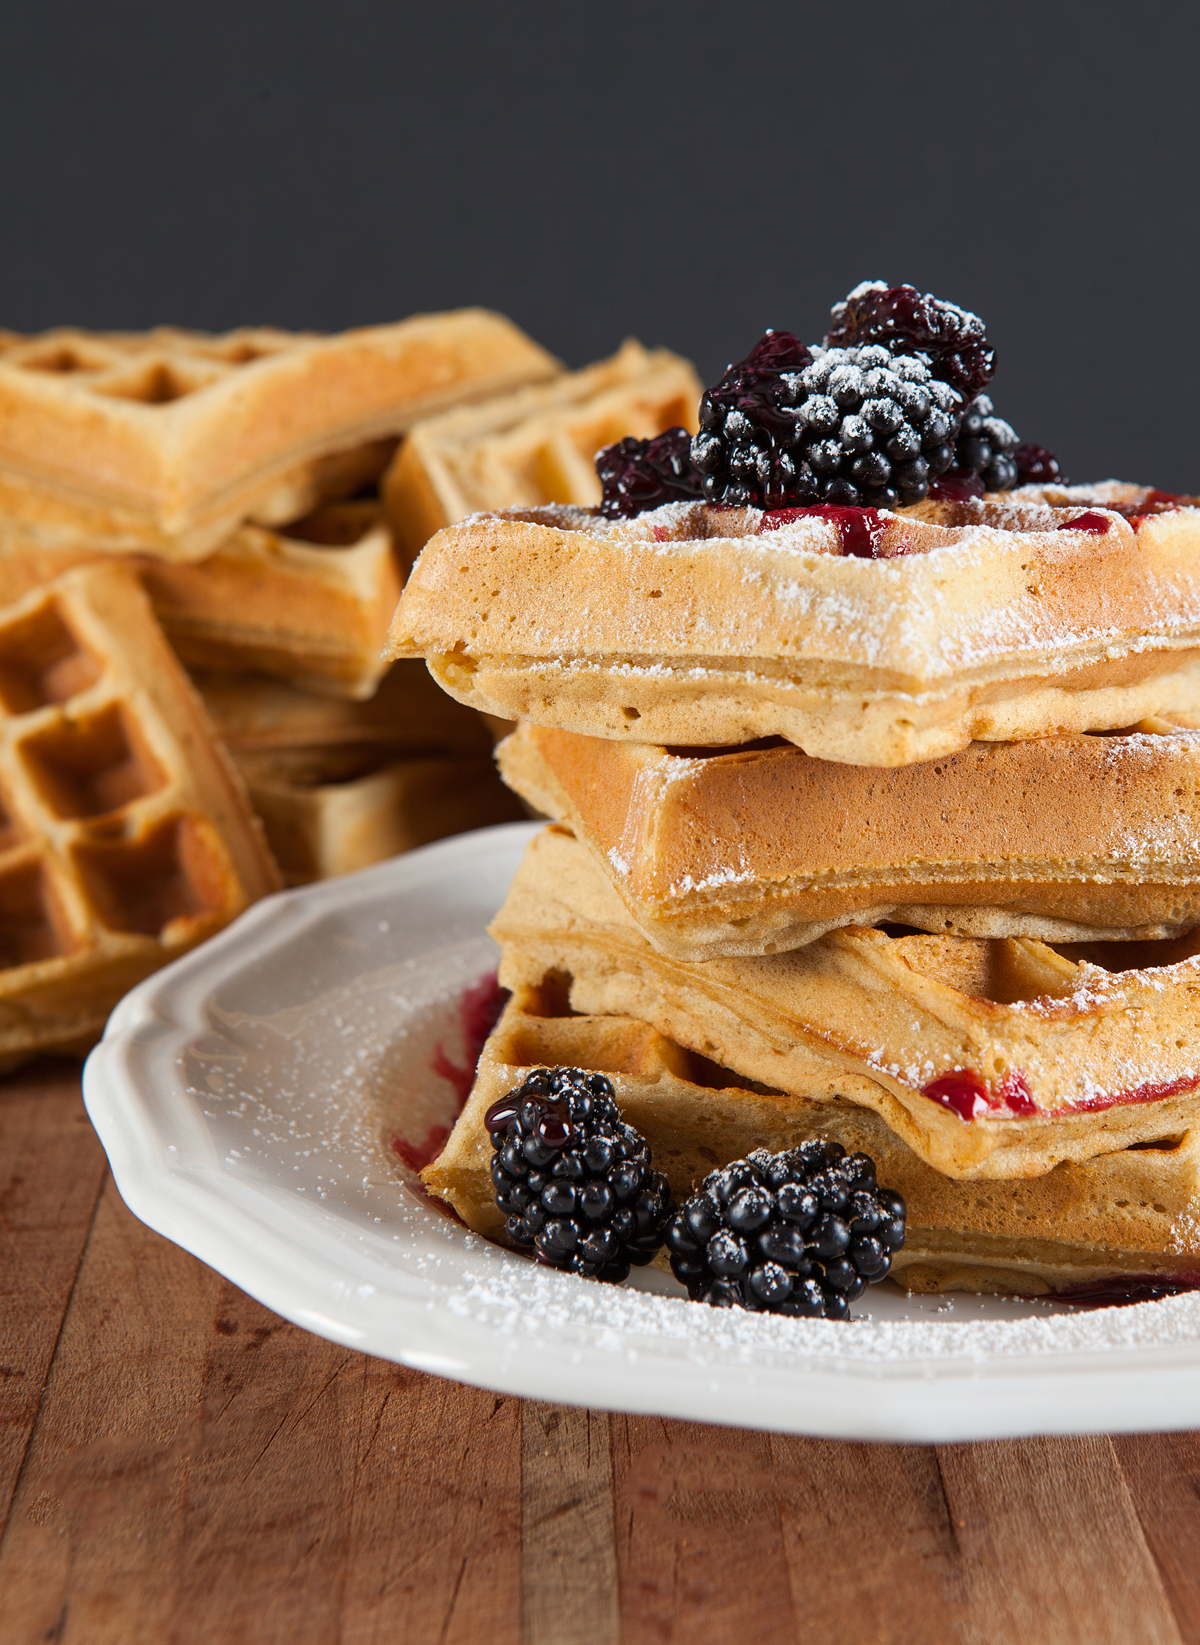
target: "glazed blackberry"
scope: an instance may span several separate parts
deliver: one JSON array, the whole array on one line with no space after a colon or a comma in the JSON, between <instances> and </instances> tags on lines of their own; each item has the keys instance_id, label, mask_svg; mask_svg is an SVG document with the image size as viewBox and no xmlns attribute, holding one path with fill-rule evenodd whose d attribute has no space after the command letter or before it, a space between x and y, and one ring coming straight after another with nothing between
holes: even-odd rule
<instances>
[{"instance_id":1,"label":"glazed blackberry","mask_svg":"<svg viewBox=\"0 0 1200 1645\"><path fill-rule=\"evenodd\" d=\"M666 1234L672 1269L693 1300L789 1315L846 1319L852 1302L889 1271L892 1253L904 1244L905 1206L901 1195L876 1184L874 1164L866 1154L849 1154L836 1142L814 1140L776 1155L761 1149L710 1174L673 1217Z\"/></svg>"},{"instance_id":2,"label":"glazed blackberry","mask_svg":"<svg viewBox=\"0 0 1200 1645\"><path fill-rule=\"evenodd\" d=\"M632 1265L647 1265L664 1243L664 1230L674 1211L666 1178L654 1172L646 1139L621 1119L608 1078L575 1068L535 1069L520 1087L490 1107L484 1120L495 1152L490 1169L498 1206L507 1216L507 1235L516 1246L532 1247L537 1260L547 1266L609 1281L625 1280Z\"/></svg>"},{"instance_id":3,"label":"glazed blackberry","mask_svg":"<svg viewBox=\"0 0 1200 1645\"><path fill-rule=\"evenodd\" d=\"M676 426L649 440L628 437L603 449L595 456L595 467L603 489L601 512L607 518L629 517L671 502L699 500L703 495L703 479L691 460L691 437L685 429Z\"/></svg>"},{"instance_id":4,"label":"glazed blackberry","mask_svg":"<svg viewBox=\"0 0 1200 1645\"><path fill-rule=\"evenodd\" d=\"M702 396L699 415L700 433L692 442L692 459L703 478L705 498L729 504L753 504L768 509L819 500L810 476L798 476L795 455L800 430L797 419L797 376L812 360L811 352L790 333L769 330L744 359L729 366L719 382Z\"/></svg>"},{"instance_id":5,"label":"glazed blackberry","mask_svg":"<svg viewBox=\"0 0 1200 1645\"><path fill-rule=\"evenodd\" d=\"M987 394L979 394L967 406L955 448L953 472L977 475L986 491L1010 490L1018 482L1018 467L1016 457L1020 440L1009 423L995 416L992 401Z\"/></svg>"},{"instance_id":6,"label":"glazed blackberry","mask_svg":"<svg viewBox=\"0 0 1200 1645\"><path fill-rule=\"evenodd\" d=\"M1018 446L1014 454L1017 476L1016 484L1022 486L1029 484L1048 485L1065 485L1069 483L1064 475L1058 458L1051 452L1036 444L1023 444Z\"/></svg>"},{"instance_id":7,"label":"glazed blackberry","mask_svg":"<svg viewBox=\"0 0 1200 1645\"><path fill-rule=\"evenodd\" d=\"M705 495L715 502L756 504L766 509L817 504L887 508L924 499L930 483L951 466L962 410L962 399L950 386L934 378L925 362L912 355L893 356L881 344L861 347L816 349L800 369L780 369L769 396L770 420L756 422L754 405L723 412L714 390L701 404L701 432L692 443L693 460L705 477Z\"/></svg>"},{"instance_id":8,"label":"glazed blackberry","mask_svg":"<svg viewBox=\"0 0 1200 1645\"><path fill-rule=\"evenodd\" d=\"M919 354L927 360L935 377L955 388L966 402L984 390L994 374L994 350L988 345L984 323L975 315L906 284L890 288L881 282L863 282L832 310L827 346L847 347L878 343L896 354Z\"/></svg>"}]
</instances>

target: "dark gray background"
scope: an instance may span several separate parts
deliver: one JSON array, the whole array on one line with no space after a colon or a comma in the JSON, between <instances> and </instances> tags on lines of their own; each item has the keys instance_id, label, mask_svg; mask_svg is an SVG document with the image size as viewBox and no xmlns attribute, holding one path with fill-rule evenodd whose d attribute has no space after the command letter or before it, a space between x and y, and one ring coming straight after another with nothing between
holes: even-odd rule
<instances>
[{"instance_id":1,"label":"dark gray background","mask_svg":"<svg viewBox=\"0 0 1200 1645\"><path fill-rule=\"evenodd\" d=\"M160 320L218 329L247 321L332 328L473 302L505 310L573 365L609 352L627 333L689 353L709 381L771 324L819 340L830 304L863 277L910 281L982 313L999 356L994 399L1022 435L1057 449L1074 479L1114 475L1200 492L1196 430L1198 197L1197 11L1192 5L1098 0L926 0L829 3L516 5L358 0L178 4L175 0L10 0L0 23L0 323L23 331L60 323L139 328Z\"/></svg>"}]
</instances>

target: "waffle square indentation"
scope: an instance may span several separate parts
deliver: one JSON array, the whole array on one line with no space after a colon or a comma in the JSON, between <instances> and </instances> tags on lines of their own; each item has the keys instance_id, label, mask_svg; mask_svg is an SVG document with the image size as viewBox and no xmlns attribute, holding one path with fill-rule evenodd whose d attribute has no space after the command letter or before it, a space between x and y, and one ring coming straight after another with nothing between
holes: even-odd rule
<instances>
[{"instance_id":1,"label":"waffle square indentation","mask_svg":"<svg viewBox=\"0 0 1200 1645\"><path fill-rule=\"evenodd\" d=\"M226 871L204 830L191 817L172 817L152 828L141 841L85 841L72 849L80 874L102 923L111 930L165 937L167 927L179 919L199 923L229 916L229 891Z\"/></svg>"},{"instance_id":2,"label":"waffle square indentation","mask_svg":"<svg viewBox=\"0 0 1200 1645\"><path fill-rule=\"evenodd\" d=\"M163 787L165 775L147 748L135 722L121 706L115 704L77 720L55 724L21 742L19 751L45 803L62 819L89 818L107 814Z\"/></svg>"},{"instance_id":3,"label":"waffle square indentation","mask_svg":"<svg viewBox=\"0 0 1200 1645\"><path fill-rule=\"evenodd\" d=\"M0 873L0 968L6 969L59 957L68 953L76 946L42 864L35 862L22 864Z\"/></svg>"},{"instance_id":4,"label":"waffle square indentation","mask_svg":"<svg viewBox=\"0 0 1200 1645\"><path fill-rule=\"evenodd\" d=\"M10 714L24 714L50 704L61 703L89 688L101 675L101 666L76 637L52 602L0 630L0 700Z\"/></svg>"},{"instance_id":5,"label":"waffle square indentation","mask_svg":"<svg viewBox=\"0 0 1200 1645\"><path fill-rule=\"evenodd\" d=\"M81 341L52 341L41 348L21 349L19 345L12 363L27 371L64 375L81 373L92 374L109 369L113 363L113 356L110 350L90 346Z\"/></svg>"},{"instance_id":6,"label":"waffle square indentation","mask_svg":"<svg viewBox=\"0 0 1200 1645\"><path fill-rule=\"evenodd\" d=\"M288 539L323 547L344 548L357 545L379 522L378 505L371 501L351 500L324 504L302 519L288 525L282 532Z\"/></svg>"},{"instance_id":7,"label":"waffle square indentation","mask_svg":"<svg viewBox=\"0 0 1200 1645\"><path fill-rule=\"evenodd\" d=\"M16 845L25 837L25 830L12 815L9 807L2 793L0 793L0 853L7 852Z\"/></svg>"},{"instance_id":8,"label":"waffle square indentation","mask_svg":"<svg viewBox=\"0 0 1200 1645\"><path fill-rule=\"evenodd\" d=\"M185 397L215 380L219 374L218 369L159 361L148 361L129 372L115 373L96 384L96 391L110 398L123 399L149 405L165 405Z\"/></svg>"}]
</instances>

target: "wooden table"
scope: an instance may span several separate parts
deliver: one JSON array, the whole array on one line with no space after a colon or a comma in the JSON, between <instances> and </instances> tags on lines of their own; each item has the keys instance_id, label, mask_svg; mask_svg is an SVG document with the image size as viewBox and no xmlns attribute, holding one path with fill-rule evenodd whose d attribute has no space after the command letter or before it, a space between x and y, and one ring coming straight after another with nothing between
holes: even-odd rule
<instances>
[{"instance_id":1,"label":"wooden table","mask_svg":"<svg viewBox=\"0 0 1200 1645\"><path fill-rule=\"evenodd\" d=\"M3 1645L226 1645L378 1645L654 1642L845 1645L876 1641L1032 1645L1200 1642L1200 1435L1033 1440L931 1447L841 1443L562 1408L492 1395L368 1358L295 1329L135 1220L122 1206L80 1102L78 1066L50 1062L0 1083L0 1634Z\"/></svg>"}]
</instances>

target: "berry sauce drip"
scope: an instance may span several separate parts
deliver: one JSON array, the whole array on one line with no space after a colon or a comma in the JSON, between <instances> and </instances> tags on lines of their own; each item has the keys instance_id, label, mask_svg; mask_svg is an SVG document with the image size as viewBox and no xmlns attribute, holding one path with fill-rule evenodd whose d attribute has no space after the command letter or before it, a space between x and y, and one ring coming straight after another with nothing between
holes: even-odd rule
<instances>
[{"instance_id":1,"label":"berry sauce drip","mask_svg":"<svg viewBox=\"0 0 1200 1645\"><path fill-rule=\"evenodd\" d=\"M1019 1072L1010 1072L1003 1080L998 1090L998 1095L1002 1105L1007 1107L1010 1112L1018 1116L1029 1116L1041 1111L1030 1090L1024 1075Z\"/></svg>"},{"instance_id":2,"label":"berry sauce drip","mask_svg":"<svg viewBox=\"0 0 1200 1645\"><path fill-rule=\"evenodd\" d=\"M984 324L977 316L906 284L889 288L881 282L864 282L832 310L827 346L849 347L878 342L897 354L922 354L928 359L936 377L956 389L967 400L984 391L994 374L994 350L988 346Z\"/></svg>"},{"instance_id":3,"label":"berry sauce drip","mask_svg":"<svg viewBox=\"0 0 1200 1645\"><path fill-rule=\"evenodd\" d=\"M772 511L765 514L760 525L760 532L773 531L806 517L823 519L833 524L838 534L840 554L866 558L880 558L886 525L878 509L820 504Z\"/></svg>"},{"instance_id":4,"label":"berry sauce drip","mask_svg":"<svg viewBox=\"0 0 1200 1645\"><path fill-rule=\"evenodd\" d=\"M1168 1081L1149 1082L1117 1092L1099 1093L1077 1100L1070 1105L1072 1112L1098 1112L1117 1106L1134 1105L1157 1101L1188 1091L1195 1090L1200 1084L1200 1076L1187 1074Z\"/></svg>"},{"instance_id":5,"label":"berry sauce drip","mask_svg":"<svg viewBox=\"0 0 1200 1645\"><path fill-rule=\"evenodd\" d=\"M970 1122L991 1110L994 1102L983 1080L970 1070L961 1070L939 1076L922 1087L922 1095L954 1112L965 1122Z\"/></svg>"},{"instance_id":6,"label":"berry sauce drip","mask_svg":"<svg viewBox=\"0 0 1200 1645\"><path fill-rule=\"evenodd\" d=\"M885 1277L905 1235L905 1205L902 1196L876 1184L874 1163L864 1154L847 1155L839 1143L810 1141L778 1154L761 1149L710 1174L673 1217L666 1235L673 1271L695 1301L787 1315L844 1319L867 1285Z\"/></svg>"},{"instance_id":7,"label":"berry sauce drip","mask_svg":"<svg viewBox=\"0 0 1200 1645\"><path fill-rule=\"evenodd\" d=\"M1151 489L1140 502L1133 504L1110 504L1112 510L1123 515L1137 531L1144 521L1162 514L1176 512L1182 509L1200 507L1200 498L1184 495L1168 493L1158 489Z\"/></svg>"},{"instance_id":8,"label":"berry sauce drip","mask_svg":"<svg viewBox=\"0 0 1200 1645\"><path fill-rule=\"evenodd\" d=\"M497 973L493 971L465 990L459 1002L459 1015L464 1047L464 1065L455 1064L447 1056L442 1042L437 1042L431 1062L432 1071L448 1081L455 1091L456 1103L454 1118L462 1111L472 1088L480 1055L509 997L509 991L499 986ZM436 1124L431 1126L422 1142L414 1143L393 1133L391 1140L394 1150L411 1170L420 1171L442 1153L452 1126Z\"/></svg>"},{"instance_id":9,"label":"berry sauce drip","mask_svg":"<svg viewBox=\"0 0 1200 1645\"><path fill-rule=\"evenodd\" d=\"M1121 1276L1083 1284L1053 1294L1053 1300L1084 1307L1121 1306L1147 1301L1153 1301L1200 1289L1200 1271L1188 1270L1170 1275L1156 1275L1152 1274Z\"/></svg>"},{"instance_id":10,"label":"berry sauce drip","mask_svg":"<svg viewBox=\"0 0 1200 1645\"><path fill-rule=\"evenodd\" d=\"M693 465L691 455L691 437L685 429L677 426L651 439L644 440L628 437L599 451L595 459L596 471L602 486L601 512L607 518L631 517L671 502L699 500L703 495L703 478Z\"/></svg>"},{"instance_id":11,"label":"berry sauce drip","mask_svg":"<svg viewBox=\"0 0 1200 1645\"><path fill-rule=\"evenodd\" d=\"M1184 506L1193 506L1196 500L1191 498L1182 498L1177 494L1173 494L1157 489L1151 489L1137 506L1136 513L1141 516L1148 516L1166 512L1174 512Z\"/></svg>"},{"instance_id":12,"label":"berry sauce drip","mask_svg":"<svg viewBox=\"0 0 1200 1645\"><path fill-rule=\"evenodd\" d=\"M937 1077L921 1088L921 1094L954 1112L965 1122L969 1123L989 1112L995 1112L1024 1117L1041 1112L1023 1074L1018 1071L1008 1073L994 1094L978 1074L968 1069L955 1070Z\"/></svg>"},{"instance_id":13,"label":"berry sauce drip","mask_svg":"<svg viewBox=\"0 0 1200 1645\"><path fill-rule=\"evenodd\" d=\"M1108 515L1092 511L1088 511L1059 526L1058 530L1071 530L1098 536L1107 534L1112 522Z\"/></svg>"},{"instance_id":14,"label":"berry sauce drip","mask_svg":"<svg viewBox=\"0 0 1200 1645\"><path fill-rule=\"evenodd\" d=\"M621 1118L608 1078L576 1068L535 1069L520 1086L490 1107L484 1119L494 1152L490 1169L498 1207L505 1213L507 1237L518 1247L532 1247L537 1260L546 1266L618 1283L627 1277L631 1266L648 1264L663 1244L665 1228L674 1211L667 1179L654 1171L647 1141Z\"/></svg>"}]
</instances>

